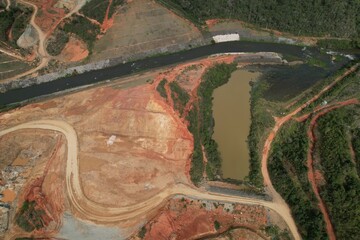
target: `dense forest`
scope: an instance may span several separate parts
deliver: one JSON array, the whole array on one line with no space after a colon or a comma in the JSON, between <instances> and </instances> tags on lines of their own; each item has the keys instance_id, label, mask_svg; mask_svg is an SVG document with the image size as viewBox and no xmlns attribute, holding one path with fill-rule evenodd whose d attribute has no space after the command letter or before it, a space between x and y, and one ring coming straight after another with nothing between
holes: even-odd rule
<instances>
[{"instance_id":1,"label":"dense forest","mask_svg":"<svg viewBox=\"0 0 360 240\"><path fill-rule=\"evenodd\" d=\"M312 191L307 176L307 169L306 165L308 144L308 139L306 133L306 123L290 122L283 126L273 144L268 165L271 179L276 189L286 201L291 209L295 221L299 229L299 231L303 239L316 240L327 239L327 235L325 229L325 224L321 213L318 208L314 193Z\"/></svg>"},{"instance_id":2,"label":"dense forest","mask_svg":"<svg viewBox=\"0 0 360 240\"><path fill-rule=\"evenodd\" d=\"M191 20L198 25L203 25L205 20L214 18L231 19L237 19L263 27L292 33L296 35L327 36L350 38L359 38L360 34L360 1L356 0L316 0L312 1L304 0L205 0L158 0L158 2Z\"/></svg>"},{"instance_id":3,"label":"dense forest","mask_svg":"<svg viewBox=\"0 0 360 240\"><path fill-rule=\"evenodd\" d=\"M17 47L16 42L17 40L25 30L26 27L28 23L32 13L32 10L28 8L22 7L11 7L9 11L1 11L0 14L0 42L4 42L9 43L14 47Z\"/></svg>"},{"instance_id":4,"label":"dense forest","mask_svg":"<svg viewBox=\"0 0 360 240\"><path fill-rule=\"evenodd\" d=\"M351 108L342 108L331 112L320 118L318 122L318 129L320 133L319 141L319 149L321 165L324 173L326 184L320 187L320 194L326 205L328 210L338 239L358 239L360 235L360 181L359 176L356 170L356 165L350 154L351 140L349 136L349 128L354 122L354 117L357 113Z\"/></svg>"}]
</instances>

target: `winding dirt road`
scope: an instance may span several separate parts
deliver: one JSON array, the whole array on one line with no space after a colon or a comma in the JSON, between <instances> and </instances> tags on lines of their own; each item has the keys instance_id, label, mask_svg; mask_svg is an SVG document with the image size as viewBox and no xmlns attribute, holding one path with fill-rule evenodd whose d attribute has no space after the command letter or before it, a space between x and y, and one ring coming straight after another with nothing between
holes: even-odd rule
<instances>
[{"instance_id":1,"label":"winding dirt road","mask_svg":"<svg viewBox=\"0 0 360 240\"><path fill-rule=\"evenodd\" d=\"M360 64L358 63L353 66L343 74L335 79L333 82L323 88L319 93L287 115L281 118L275 118L275 125L265 142L262 154L261 168L262 174L264 178L265 189L268 194L273 198L273 202L286 208L287 214L290 214L290 210L287 204L281 196L275 189L272 184L267 167L267 164L270 151L271 145L277 133L284 123L285 123L301 111L310 104L315 101L324 93L330 89L340 81L353 72L359 68Z\"/></svg>"},{"instance_id":2,"label":"winding dirt road","mask_svg":"<svg viewBox=\"0 0 360 240\"><path fill-rule=\"evenodd\" d=\"M90 201L83 193L79 177L78 160L78 144L76 132L71 125L63 121L51 120L39 120L25 123L0 131L0 136L17 130L26 129L44 129L56 131L64 134L67 140L66 180L67 194L73 208L85 218L97 222L113 222L131 219L144 214L155 209L163 204L168 199L176 195L185 195L194 198L237 203L260 205L271 209L277 212L284 220L288 225L291 232L296 239L300 239L296 226L290 213L287 209L277 203L270 202L261 200L215 193L208 193L184 184L178 184L174 187L166 189L160 193L145 201L129 206L116 208L112 207L104 207L103 205Z\"/></svg>"},{"instance_id":3,"label":"winding dirt road","mask_svg":"<svg viewBox=\"0 0 360 240\"><path fill-rule=\"evenodd\" d=\"M336 103L335 105L331 106L316 114L311 120L307 133L310 142L307 156L308 178L319 205L319 207L323 215L329 240L335 240L336 238L334 230L327 210L323 201L320 196L316 182L314 169L313 164L313 154L314 144L316 139L315 137L314 130L317 120L322 116L333 110L337 109L341 107L353 104L357 104L360 102L356 99L352 99L345 101Z\"/></svg>"},{"instance_id":4,"label":"winding dirt road","mask_svg":"<svg viewBox=\"0 0 360 240\"><path fill-rule=\"evenodd\" d=\"M22 0L20 0L21 3L32 7L34 10L30 20L30 23L34 28L37 32L39 37L38 55L40 58L40 64L34 68L13 77L4 80L6 80L7 81L17 79L34 73L47 66L51 58L52 60L52 56L49 55L46 49L46 40L50 33L44 33L39 26L35 23L35 19L38 12L38 7L34 4L33 3ZM51 29L55 29L58 25L60 23L65 19L71 16L75 13L79 11L81 8L86 2L85 0L78 0L76 6L67 14L58 21ZM8 53L10 52L5 52L3 49L2 53L3 52L12 56L14 56Z\"/></svg>"}]
</instances>

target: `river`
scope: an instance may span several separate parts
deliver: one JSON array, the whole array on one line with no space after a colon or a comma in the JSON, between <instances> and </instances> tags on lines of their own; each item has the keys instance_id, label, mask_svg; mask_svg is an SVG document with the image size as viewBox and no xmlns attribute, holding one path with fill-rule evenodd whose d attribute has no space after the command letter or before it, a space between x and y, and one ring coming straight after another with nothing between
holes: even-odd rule
<instances>
[{"instance_id":1,"label":"river","mask_svg":"<svg viewBox=\"0 0 360 240\"><path fill-rule=\"evenodd\" d=\"M38 97L48 95L66 90L77 88L132 74L138 72L165 66L208 56L214 54L234 52L274 52L289 56L295 57L299 59L305 58L309 55L322 55L318 49L314 48L308 48L305 52L302 47L298 46L274 43L238 41L233 42L227 42L204 46L184 51L166 55L153 57L117 65L72 76L61 78L53 81L27 87L10 90L4 93L0 93L0 109L7 105L29 100ZM293 76L299 76L294 71ZM308 77L312 77L311 73ZM328 60L331 57L327 56Z\"/></svg>"},{"instance_id":2,"label":"river","mask_svg":"<svg viewBox=\"0 0 360 240\"><path fill-rule=\"evenodd\" d=\"M239 180L243 180L246 175L247 177L249 170L249 154L247 140L250 128L251 117L250 112L250 81L254 81L260 74L244 70L236 70L232 74L228 83L216 89L213 94L213 116L215 120L215 124L213 138L218 144L218 148L221 154L222 160L222 172L224 178L230 178Z\"/></svg>"}]
</instances>

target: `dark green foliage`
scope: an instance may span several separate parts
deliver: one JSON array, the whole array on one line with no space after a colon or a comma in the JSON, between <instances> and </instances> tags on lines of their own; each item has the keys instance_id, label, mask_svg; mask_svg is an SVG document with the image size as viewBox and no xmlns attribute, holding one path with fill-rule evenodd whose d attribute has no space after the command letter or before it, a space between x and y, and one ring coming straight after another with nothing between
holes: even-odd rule
<instances>
[{"instance_id":1,"label":"dark green foliage","mask_svg":"<svg viewBox=\"0 0 360 240\"><path fill-rule=\"evenodd\" d=\"M310 112L312 110L316 107L322 104L325 100L328 102L333 99L337 99L337 97L350 83L354 82L358 82L358 77L356 77L356 73L360 70L356 70L356 71L350 74L344 78L330 89L322 94L319 98L310 104L305 108L303 109L302 113L306 112ZM328 81L323 81L329 84L329 80L333 82L334 78L330 78L326 80ZM317 91L315 90L312 91L312 94L315 94L321 90L319 88ZM346 98L352 97L349 95ZM321 86L325 86L322 83Z\"/></svg>"},{"instance_id":2,"label":"dark green foliage","mask_svg":"<svg viewBox=\"0 0 360 240\"><path fill-rule=\"evenodd\" d=\"M143 226L138 234L138 237L142 239L145 237L147 230L145 226Z\"/></svg>"},{"instance_id":3,"label":"dark green foliage","mask_svg":"<svg viewBox=\"0 0 360 240\"><path fill-rule=\"evenodd\" d=\"M113 0L113 1L110 7L109 12L109 16L107 17L111 18L115 12L115 11L117 7L122 5L124 4L124 0Z\"/></svg>"},{"instance_id":4,"label":"dark green foliage","mask_svg":"<svg viewBox=\"0 0 360 240\"><path fill-rule=\"evenodd\" d=\"M44 224L41 217L44 213L42 210L36 210L35 207L35 203L34 201L30 202L29 201L25 201L19 212L17 213L16 217L16 221L17 225L27 232L30 232L36 229L40 229L44 227Z\"/></svg>"},{"instance_id":5,"label":"dark green foliage","mask_svg":"<svg viewBox=\"0 0 360 240\"><path fill-rule=\"evenodd\" d=\"M289 205L296 223L303 238L304 239L314 240L319 239L327 239L325 228L325 226L322 215L318 207L313 193L307 180L306 172L307 170L306 165L308 142L304 124L298 123L287 123L282 128L276 138L272 146L272 151L269 158L269 164L268 166L271 179L276 189Z\"/></svg>"},{"instance_id":6,"label":"dark green foliage","mask_svg":"<svg viewBox=\"0 0 360 240\"><path fill-rule=\"evenodd\" d=\"M72 18L72 20L67 21L63 27L63 31L76 34L79 37L87 44L90 53L92 51L93 45L96 40L97 35L100 34L100 28L99 26L92 23L88 20L86 18L79 16L75 16L77 17Z\"/></svg>"},{"instance_id":7,"label":"dark green foliage","mask_svg":"<svg viewBox=\"0 0 360 240\"><path fill-rule=\"evenodd\" d=\"M167 84L167 80L164 78L165 79L161 80L156 88L157 91L159 92L160 96L164 98L165 99L167 99L167 95L165 87L165 84Z\"/></svg>"},{"instance_id":8,"label":"dark green foliage","mask_svg":"<svg viewBox=\"0 0 360 240\"><path fill-rule=\"evenodd\" d=\"M291 239L288 232L286 230L282 231L280 230L278 226L274 225L270 225L265 227L265 231L271 238L271 240L289 240Z\"/></svg>"},{"instance_id":9,"label":"dark green foliage","mask_svg":"<svg viewBox=\"0 0 360 240\"><path fill-rule=\"evenodd\" d=\"M220 227L220 223L216 220L214 222L214 226L216 230L219 230L221 226Z\"/></svg>"},{"instance_id":10,"label":"dark green foliage","mask_svg":"<svg viewBox=\"0 0 360 240\"><path fill-rule=\"evenodd\" d=\"M192 108L187 117L189 124L188 129L193 134L194 140L194 151L192 157L192 162L190 172L191 179L195 185L202 181L204 168L202 146L204 147L207 160L206 171L208 178L212 180L221 173L221 161L216 142L212 138L213 131L212 102L212 94L214 89L228 82L232 72L236 69L236 64L218 64L208 70L204 75L202 82L201 82L198 90L199 102L193 104Z\"/></svg>"},{"instance_id":11,"label":"dark green foliage","mask_svg":"<svg viewBox=\"0 0 360 240\"><path fill-rule=\"evenodd\" d=\"M322 39L317 42L317 46L328 49L339 50L344 50L351 49L360 48L360 39L354 40L345 40L327 39Z\"/></svg>"},{"instance_id":12,"label":"dark green foliage","mask_svg":"<svg viewBox=\"0 0 360 240\"><path fill-rule=\"evenodd\" d=\"M32 12L29 8L17 7L13 7L8 11L4 11L0 13L0 41L8 42L11 39L8 39L8 32L11 28L12 34L12 42L10 42L13 46L17 46L15 44L17 40L25 30L31 16Z\"/></svg>"},{"instance_id":13,"label":"dark green foliage","mask_svg":"<svg viewBox=\"0 0 360 240\"><path fill-rule=\"evenodd\" d=\"M260 188L263 184L263 178L261 172L261 157L259 149L261 149L260 142L263 135L266 129L272 127L274 124L274 120L269 112L264 109L262 101L263 92L266 90L267 86L266 82L262 81L258 81L257 83L252 84L251 95L251 102L250 106L251 110L251 121L250 130L248 138L248 142L250 157L250 166L249 179L251 183Z\"/></svg>"},{"instance_id":14,"label":"dark green foliage","mask_svg":"<svg viewBox=\"0 0 360 240\"><path fill-rule=\"evenodd\" d=\"M221 175L221 161L220 154L217 148L217 143L212 139L214 123L213 124L212 107L212 96L214 89L228 82L232 72L236 69L236 64L218 64L213 67L206 72L203 77L203 80L200 85L198 90L199 102L199 112L200 123L201 142L205 150L207 161L206 169L207 175L210 180L214 180L217 175Z\"/></svg>"},{"instance_id":15,"label":"dark green foliage","mask_svg":"<svg viewBox=\"0 0 360 240\"><path fill-rule=\"evenodd\" d=\"M321 163L324 173L326 184L320 188L321 196L325 203L334 226L336 237L339 239L357 239L360 235L360 181L354 164L351 159L350 149L349 148L348 127L353 121L354 112L347 108L342 108L333 111L322 117L318 121L318 127L320 134L320 141L319 148Z\"/></svg>"},{"instance_id":16,"label":"dark green foliage","mask_svg":"<svg viewBox=\"0 0 360 240\"><path fill-rule=\"evenodd\" d=\"M356 129L352 131L352 146L355 153L355 158L357 172L359 177L360 175L360 128L356 128Z\"/></svg>"},{"instance_id":17,"label":"dark green foliage","mask_svg":"<svg viewBox=\"0 0 360 240\"><path fill-rule=\"evenodd\" d=\"M173 100L175 109L181 114L179 115L183 115L183 111L186 105L190 98L189 94L183 89L179 86L177 82L174 81L170 83L169 86L171 90L171 96Z\"/></svg>"},{"instance_id":18,"label":"dark green foliage","mask_svg":"<svg viewBox=\"0 0 360 240\"><path fill-rule=\"evenodd\" d=\"M109 4L109 0L90 0L92 1L87 1L87 2L83 8L82 6L81 13L82 13L88 17L97 20L101 24L104 20L106 12L107 9ZM125 2L122 0L113 0L109 10L109 16L107 17L111 18L115 10L116 6L122 5Z\"/></svg>"},{"instance_id":19,"label":"dark green foliage","mask_svg":"<svg viewBox=\"0 0 360 240\"><path fill-rule=\"evenodd\" d=\"M200 139L199 125L198 108L197 104L194 104L192 110L190 110L187 117L187 121L189 122L188 129L192 134L194 139L194 148L192 156L191 166L190 171L190 175L192 182L196 185L200 183L203 177L204 167L203 156Z\"/></svg>"},{"instance_id":20,"label":"dark green foliage","mask_svg":"<svg viewBox=\"0 0 360 240\"><path fill-rule=\"evenodd\" d=\"M57 31L56 31L53 37L48 41L47 50L50 55L55 56L59 55L69 40L69 36L63 31L59 30Z\"/></svg>"},{"instance_id":21,"label":"dark green foliage","mask_svg":"<svg viewBox=\"0 0 360 240\"><path fill-rule=\"evenodd\" d=\"M345 0L341 1L335 0L319 1L297 0L280 1L270 0L240 0L236 1L220 0L159 0L157 1L172 9L176 12L186 17L198 25L203 25L205 20L214 18L233 19L237 19L254 24L258 26L292 33L298 35L303 35L320 36L327 35L339 37L356 37L360 36L360 25L358 24L360 17L360 1L354 0Z\"/></svg>"}]
</instances>

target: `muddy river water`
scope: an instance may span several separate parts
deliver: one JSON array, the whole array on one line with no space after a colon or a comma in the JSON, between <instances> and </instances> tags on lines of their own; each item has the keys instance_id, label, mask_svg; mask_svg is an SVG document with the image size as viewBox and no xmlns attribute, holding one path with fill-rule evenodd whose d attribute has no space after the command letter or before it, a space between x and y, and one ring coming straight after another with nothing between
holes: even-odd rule
<instances>
[{"instance_id":1,"label":"muddy river water","mask_svg":"<svg viewBox=\"0 0 360 240\"><path fill-rule=\"evenodd\" d=\"M255 81L260 74L241 69L233 72L228 83L216 89L213 94L213 116L215 120L215 124L213 138L218 144L222 159L222 167L223 177L241 180L248 175L249 169L249 154L247 140L250 128L250 81Z\"/></svg>"}]
</instances>

